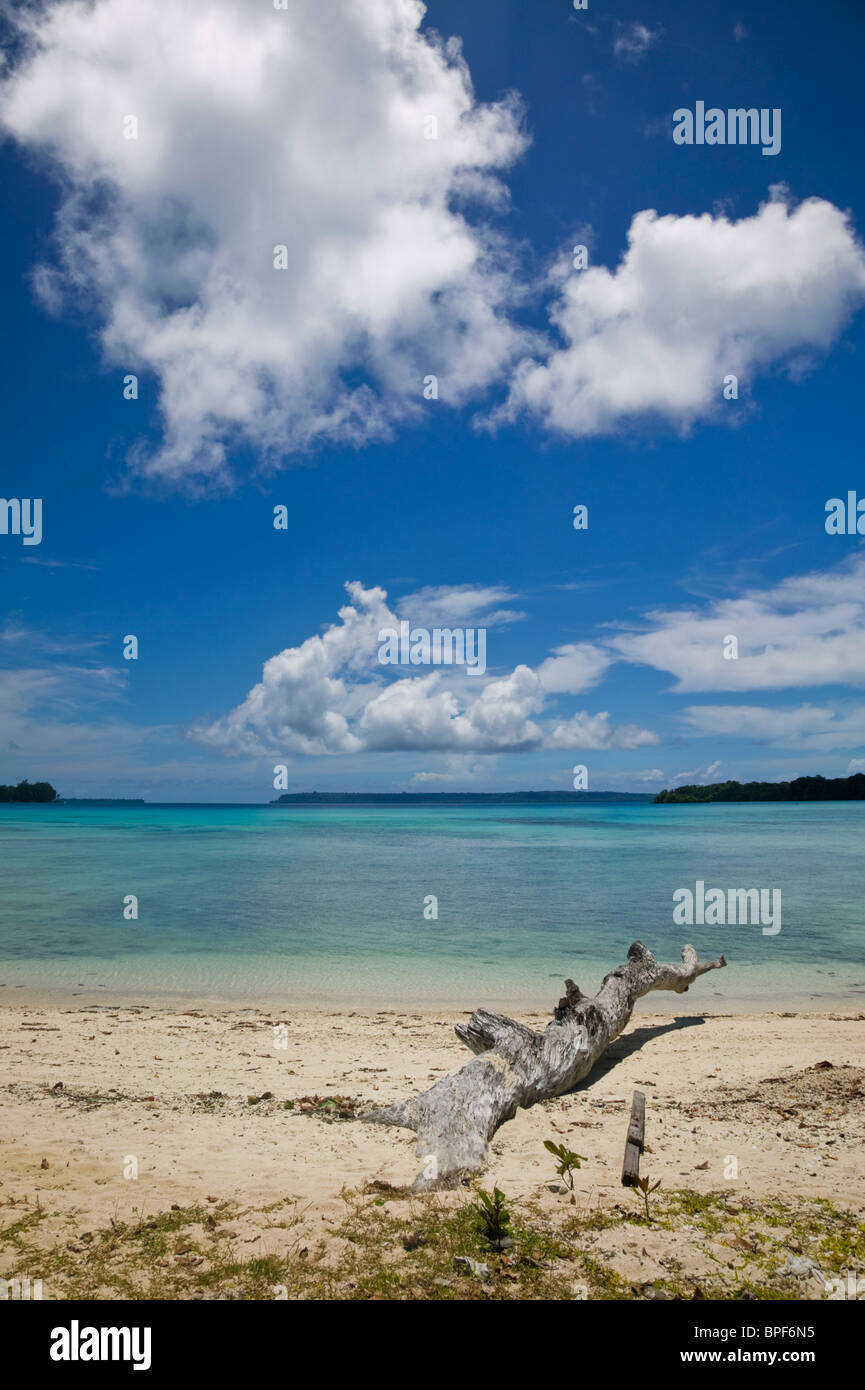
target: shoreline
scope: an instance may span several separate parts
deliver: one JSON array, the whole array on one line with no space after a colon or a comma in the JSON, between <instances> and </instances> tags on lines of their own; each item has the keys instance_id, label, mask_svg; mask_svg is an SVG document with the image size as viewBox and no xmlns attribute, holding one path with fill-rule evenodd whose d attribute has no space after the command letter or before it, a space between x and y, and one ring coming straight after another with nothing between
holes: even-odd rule
<instances>
[{"instance_id":1,"label":"shoreline","mask_svg":"<svg viewBox=\"0 0 865 1390\"><path fill-rule=\"evenodd\" d=\"M198 991L118 991L96 986L78 990L0 986L0 1013L24 1009L70 1013L91 1010L137 1010L155 1013L236 1013L285 1012L320 1016L349 1017L410 1012L426 1018L445 1013L466 1016L481 1007L519 1017L525 1014L551 1017L565 986L563 980L557 990L554 985L545 999L527 992L513 996L480 990L471 998L457 999L448 996L408 997L396 991L388 995L288 995L284 993L246 995L209 994ZM760 995L699 1001L696 995L672 995L667 1007L658 1002L658 993L653 991L651 1004L642 998L634 1003L634 1017L650 1014L666 1017L718 1017L805 1016L824 1017L845 1012L865 1021L865 992L854 994L789 995L776 1000Z\"/></svg>"},{"instance_id":2,"label":"shoreline","mask_svg":"<svg viewBox=\"0 0 865 1390\"><path fill-rule=\"evenodd\" d=\"M472 1186L418 1200L408 1190L420 1167L412 1132L359 1121L365 1110L403 1100L463 1066L470 1056L452 1030L464 1013L384 1008L373 1013L253 1008L214 1010L78 1004L72 1009L0 1006L0 1279L20 1274L44 1279L43 1297L131 1297L133 1287L156 1297L275 1297L247 1262L269 1260L296 1297L369 1297L355 1267L360 1239L390 1280L398 1278L418 1222L458 1223L435 1240L465 1239L467 1254L479 1254L468 1215ZM585 1278L592 1297L662 1297L692 1281L724 1298L769 1281L775 1297L820 1298L825 1288L783 1275L788 1254L813 1252L824 1274L836 1275L826 1222L836 1237L863 1214L865 1156L865 1032L862 1015L829 1012L671 1015L654 1009L635 1016L575 1091L519 1112L495 1134L480 1186L502 1188L534 1243L561 1229L576 1239L583 1265L560 1265L569 1279ZM647 1230L620 1178L629 1107L635 1087L647 1096L645 1173L661 1181L658 1222ZM543 1143L553 1137L588 1158L576 1178L576 1207L561 1187ZM477 1296L446 1255L417 1297ZM541 1030L551 1014L522 1009L516 1018ZM434 1241L410 1256L419 1263L439 1256ZM220 1263L215 1236L230 1241L231 1261ZM154 1255L155 1229L166 1237ZM861 1261L843 1253L844 1269Z\"/></svg>"}]
</instances>

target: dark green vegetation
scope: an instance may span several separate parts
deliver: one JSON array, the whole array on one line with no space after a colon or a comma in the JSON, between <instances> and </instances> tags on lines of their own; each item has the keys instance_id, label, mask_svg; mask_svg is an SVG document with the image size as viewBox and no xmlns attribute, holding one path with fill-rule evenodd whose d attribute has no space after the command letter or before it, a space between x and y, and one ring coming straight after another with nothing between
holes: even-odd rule
<instances>
[{"instance_id":1,"label":"dark green vegetation","mask_svg":"<svg viewBox=\"0 0 865 1390\"><path fill-rule=\"evenodd\" d=\"M45 782L30 783L25 779L15 786L9 785L0 785L0 802L53 802L57 797L57 792L49 783Z\"/></svg>"},{"instance_id":2,"label":"dark green vegetation","mask_svg":"<svg viewBox=\"0 0 865 1390\"><path fill-rule=\"evenodd\" d=\"M478 1214L477 1228L483 1239L493 1248L500 1248L505 1241L513 1243L510 1214L507 1208L505 1196L497 1186L491 1195L482 1189L478 1190L479 1203L476 1209Z\"/></svg>"},{"instance_id":3,"label":"dark green vegetation","mask_svg":"<svg viewBox=\"0 0 865 1390\"><path fill-rule=\"evenodd\" d=\"M657 794L654 801L662 803L744 802L759 801L814 801L865 800L865 774L859 773L849 777L829 779L819 776L797 778L791 782L751 782L744 784L734 781L704 785L687 785L671 790L663 790Z\"/></svg>"},{"instance_id":4,"label":"dark green vegetation","mask_svg":"<svg viewBox=\"0 0 865 1390\"><path fill-rule=\"evenodd\" d=\"M574 1193L574 1171L581 1169L582 1163L588 1161L585 1156L578 1155L566 1147L548 1139L544 1144L545 1149L559 1160L556 1166L556 1171L559 1176L565 1179L569 1192Z\"/></svg>"}]
</instances>

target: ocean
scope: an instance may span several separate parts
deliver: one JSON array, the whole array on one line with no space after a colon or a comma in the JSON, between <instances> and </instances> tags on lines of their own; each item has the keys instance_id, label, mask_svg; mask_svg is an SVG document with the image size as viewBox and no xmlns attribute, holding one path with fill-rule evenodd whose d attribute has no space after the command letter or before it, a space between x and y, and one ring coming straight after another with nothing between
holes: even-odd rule
<instances>
[{"instance_id":1,"label":"ocean","mask_svg":"<svg viewBox=\"0 0 865 1390\"><path fill-rule=\"evenodd\" d=\"M552 1009L570 976L589 994L640 938L660 957L676 960L688 940L708 959L725 953L730 968L701 978L686 995L654 994L641 1007L679 1013L865 1007L865 802L684 805L616 804L425 807L290 807L199 805L78 806L0 805L0 999L12 1002L131 1003L171 1006L218 1002L243 1007ZM708 889L781 889L781 930L770 936L757 924L675 926L673 893L700 883Z\"/></svg>"}]
</instances>

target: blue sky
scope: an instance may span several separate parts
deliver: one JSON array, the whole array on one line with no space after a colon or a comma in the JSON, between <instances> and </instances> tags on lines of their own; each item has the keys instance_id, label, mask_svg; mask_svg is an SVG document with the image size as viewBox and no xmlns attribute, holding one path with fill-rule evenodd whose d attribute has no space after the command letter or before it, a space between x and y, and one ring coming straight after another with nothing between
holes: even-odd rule
<instances>
[{"instance_id":1,"label":"blue sky","mask_svg":"<svg viewBox=\"0 0 865 1390\"><path fill-rule=\"evenodd\" d=\"M267 800L276 763L287 765L289 789L569 788L574 764L587 765L590 789L653 790L685 780L843 774L865 764L862 537L826 535L825 501L865 487L859 403L865 278L857 92L863 21L856 4L759 3L701 11L671 0L647 7L431 3L417 33L409 0L367 0L346 9L337 40L304 0L284 13L222 0L189 60L196 7L153 3L146 33L131 0L102 0L88 16L51 3L28 41L10 32L0 106L6 330L2 338L3 496L43 499L42 544L0 534L0 780L49 778L65 795L123 795L172 800ZM487 627L487 675L381 667L373 638L386 612L426 625ZM696 102L782 110L782 149L674 145L671 113ZM461 37L473 95L453 49L437 48L430 30ZM119 136L122 116L141 113L138 141ZM739 399L722 400L723 374L739 370ZM567 266L575 243L589 246L588 271ZM283 242L293 263L282 277L269 258ZM422 121L434 105L439 139L423 142ZM422 400L425 373L439 376L439 400ZM139 660L122 660L124 635L138 635ZM139 375L139 399L123 400L125 373ZM722 658L725 635L738 636L739 660ZM576 503L590 509L585 532L571 525ZM275 505L288 507L287 530L273 529Z\"/></svg>"}]
</instances>

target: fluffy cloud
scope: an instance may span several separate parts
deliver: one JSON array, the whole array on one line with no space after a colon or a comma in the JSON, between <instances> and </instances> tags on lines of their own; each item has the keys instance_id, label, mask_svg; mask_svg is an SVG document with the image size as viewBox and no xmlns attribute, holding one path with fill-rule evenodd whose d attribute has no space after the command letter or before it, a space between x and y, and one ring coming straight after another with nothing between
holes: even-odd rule
<instances>
[{"instance_id":1,"label":"fluffy cloud","mask_svg":"<svg viewBox=\"0 0 865 1390\"><path fill-rule=\"evenodd\" d=\"M649 630L613 635L609 643L625 660L674 674L677 691L750 691L837 684L865 684L865 556L860 555L834 569L790 578L766 590L752 592L741 598L715 601L705 610L656 611L646 614ZM731 635L738 638L739 659L724 659L724 640Z\"/></svg>"},{"instance_id":2,"label":"fluffy cloud","mask_svg":"<svg viewBox=\"0 0 865 1390\"><path fill-rule=\"evenodd\" d=\"M24 145L48 156L62 186L55 264L39 269L36 285L54 309L76 295L101 317L101 344L110 365L156 375L164 432L161 448L137 458L143 472L166 479L228 480L227 448L246 444L268 461L326 439L361 443L421 409L423 377L436 373L442 398L457 404L502 375L527 342L504 312L514 287L502 242L466 208L501 208L507 197L499 176L525 148L519 104L512 96L494 105L477 104L458 43L419 33L425 8L415 0L295 0L286 11L241 0L149 0L56 0L12 12L24 50L0 88L0 121ZM287 270L273 269L276 245L287 246ZM138 139L123 138L127 115L138 121ZM425 121L437 120L437 139L425 139Z\"/></svg>"},{"instance_id":3,"label":"fluffy cloud","mask_svg":"<svg viewBox=\"0 0 865 1390\"><path fill-rule=\"evenodd\" d=\"M612 655L596 645L589 643L563 645L555 649L554 654L543 662L538 669L538 675L545 689L551 693L580 693L594 686L602 678L613 659Z\"/></svg>"},{"instance_id":4,"label":"fluffy cloud","mask_svg":"<svg viewBox=\"0 0 865 1390\"><path fill-rule=\"evenodd\" d=\"M542 747L599 749L613 747L631 748L658 741L652 733L632 725L614 726L605 712L593 716L583 711L566 720L538 722L551 694L578 690L572 647L550 661L560 679L547 686L542 673L520 663L509 675L469 676L461 667L424 668L424 674L402 675L406 668L379 664L379 631L398 624L382 589L346 584L350 602L339 610L339 623L266 661L261 679L239 706L222 719L192 731L197 741L237 754L282 756L404 751L425 751L464 755L522 751ZM496 590L460 588L420 592L437 596L430 610L449 627L460 626L441 606L443 593L454 592L461 617L485 607ZM413 614L421 606L419 594L400 605ZM558 665L570 663L571 674L565 682ZM584 669L591 669L590 657L583 655ZM592 668L590 684L599 672Z\"/></svg>"},{"instance_id":5,"label":"fluffy cloud","mask_svg":"<svg viewBox=\"0 0 865 1390\"><path fill-rule=\"evenodd\" d=\"M652 732L634 725L611 726L608 713L604 711L592 716L584 712L579 712L570 719L556 723L548 736L547 746L558 748L578 748L596 751L613 747L628 749L659 743L658 737Z\"/></svg>"},{"instance_id":6,"label":"fluffy cloud","mask_svg":"<svg viewBox=\"0 0 865 1390\"><path fill-rule=\"evenodd\" d=\"M536 675L527 666L519 665L509 677L487 681L476 698L462 703L439 670L425 676L394 681L366 704L359 722L366 748L384 751L419 749L437 750L454 749L478 752L518 751L540 746L543 730L529 717L543 708L543 691Z\"/></svg>"},{"instance_id":7,"label":"fluffy cloud","mask_svg":"<svg viewBox=\"0 0 865 1390\"><path fill-rule=\"evenodd\" d=\"M542 360L527 358L519 364L507 404L493 414L493 421L511 420L526 411L557 431L576 437L606 433L631 420L654 415L682 428L718 409L724 376L734 373L745 385L756 373L805 350L828 350L850 313L865 297L865 258L844 214L830 203L813 197L792 209L777 192L754 216L731 222L726 216L660 216L650 209L636 214L629 229L627 253L614 273L601 266L575 273L568 257L553 272L560 294L549 316L562 341Z\"/></svg>"},{"instance_id":8,"label":"fluffy cloud","mask_svg":"<svg viewBox=\"0 0 865 1390\"><path fill-rule=\"evenodd\" d=\"M142 374L142 400L154 382L162 426L161 442L133 447L130 461L147 476L192 486L230 484L229 456L249 451L266 467L325 441L362 445L430 409L421 396L424 377L437 375L441 405L475 400L492 385L512 385L493 422L527 414L570 436L604 433L651 414L683 427L712 411L727 373L747 378L796 352L828 349L865 287L863 256L841 211L815 198L792 210L777 198L749 219L637 213L620 267L573 273L567 260L557 268L551 320L561 340L549 348L514 319L525 290L511 245L490 221L508 202L503 176L527 146L519 100L478 104L458 43L420 30L425 8L416 0L297 0L284 11L239 0L149 0L49 0L4 11L20 42L0 84L0 122L25 148L45 156L62 189L54 258L35 270L35 284L49 309L78 304L97 316L103 357L113 369ZM618 56L638 59L653 36L638 23L618 34ZM124 119L138 121L137 139L124 139ZM274 269L276 246L286 247L287 268Z\"/></svg>"},{"instance_id":9,"label":"fluffy cloud","mask_svg":"<svg viewBox=\"0 0 865 1390\"><path fill-rule=\"evenodd\" d=\"M865 682L865 555L859 555L828 571L803 575L732 599L717 600L700 609L649 611L644 630L610 631L602 643L574 643L559 647L535 667L519 663L511 673L469 676L461 666L389 667L378 663L379 632L400 622L383 589L347 584L349 601L339 612L339 623L266 661L260 681L233 711L209 726L194 730L196 740L232 753L272 756L424 751L463 756L541 749L634 749L658 743L657 734L637 724L614 724L606 711L573 710L565 716L555 713L555 700L592 689L616 660L673 674L676 691L756 691ZM797 741L804 747L855 747L863 738L862 715L809 705L785 711L738 705L689 706L683 717L695 733ZM417 626L422 613L429 625L457 628L486 615L504 622L517 614L497 606L515 596L499 586L430 587L399 601L396 608ZM739 659L724 659L725 640L733 634L739 640ZM709 773L680 774L691 781Z\"/></svg>"}]
</instances>

